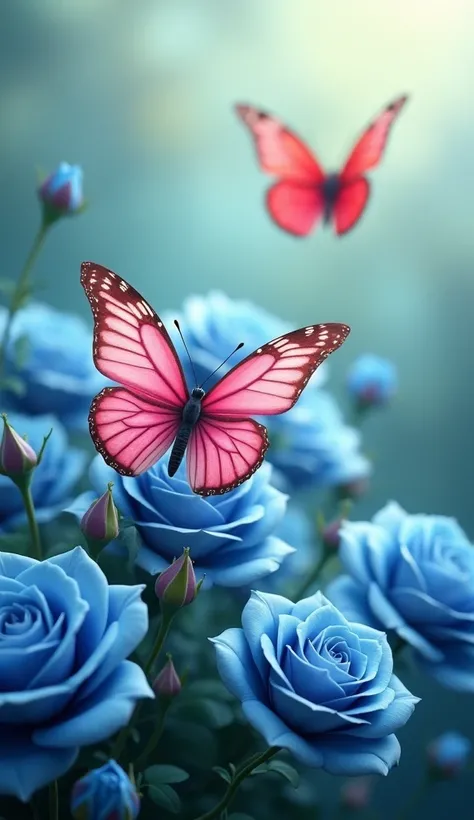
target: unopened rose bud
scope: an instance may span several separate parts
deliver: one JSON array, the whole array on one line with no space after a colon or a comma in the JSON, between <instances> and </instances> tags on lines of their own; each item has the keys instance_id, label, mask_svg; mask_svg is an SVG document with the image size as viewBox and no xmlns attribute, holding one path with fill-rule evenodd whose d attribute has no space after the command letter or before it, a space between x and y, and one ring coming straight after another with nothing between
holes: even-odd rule
<instances>
[{"instance_id":1,"label":"unopened rose bud","mask_svg":"<svg viewBox=\"0 0 474 820\"><path fill-rule=\"evenodd\" d=\"M153 683L152 688L156 695L166 698L174 698L180 693L182 686L180 679L176 672L171 655L168 655L168 659L167 662L158 675Z\"/></svg>"},{"instance_id":2,"label":"unopened rose bud","mask_svg":"<svg viewBox=\"0 0 474 820\"><path fill-rule=\"evenodd\" d=\"M393 363L380 357L368 354L359 357L354 363L349 371L347 379L347 387L360 411L370 407L386 405L397 391L397 372Z\"/></svg>"},{"instance_id":3,"label":"unopened rose bud","mask_svg":"<svg viewBox=\"0 0 474 820\"><path fill-rule=\"evenodd\" d=\"M67 163L63 162L58 167L41 185L38 190L38 196L44 208L45 217L50 221L54 221L62 216L73 215L81 209L84 203L82 187L83 173L81 166L72 166Z\"/></svg>"},{"instance_id":4,"label":"unopened rose bud","mask_svg":"<svg viewBox=\"0 0 474 820\"><path fill-rule=\"evenodd\" d=\"M369 487L369 482L368 478L361 478L339 485L336 489L336 495L340 501L356 500L365 494Z\"/></svg>"},{"instance_id":5,"label":"unopened rose bud","mask_svg":"<svg viewBox=\"0 0 474 820\"><path fill-rule=\"evenodd\" d=\"M189 548L185 548L183 554L158 576L155 585L155 594L162 603L177 610L191 603L195 598L198 592L202 582L197 583L191 559L189 557Z\"/></svg>"},{"instance_id":6,"label":"unopened rose bud","mask_svg":"<svg viewBox=\"0 0 474 820\"><path fill-rule=\"evenodd\" d=\"M354 777L344 783L341 788L340 795L340 802L345 807L354 810L362 810L368 806L371 798L372 790L372 779L369 777Z\"/></svg>"},{"instance_id":7,"label":"unopened rose bud","mask_svg":"<svg viewBox=\"0 0 474 820\"><path fill-rule=\"evenodd\" d=\"M344 520L340 517L323 526L321 533L321 539L324 546L331 550L337 550L340 543L340 530Z\"/></svg>"},{"instance_id":8,"label":"unopened rose bud","mask_svg":"<svg viewBox=\"0 0 474 820\"><path fill-rule=\"evenodd\" d=\"M4 425L2 438L0 444L0 474L10 477L14 480L28 475L34 468L37 465L38 459L36 454L32 447L22 438L16 432L9 424L5 415L2 416Z\"/></svg>"},{"instance_id":9,"label":"unopened rose bud","mask_svg":"<svg viewBox=\"0 0 474 820\"><path fill-rule=\"evenodd\" d=\"M471 751L472 745L470 740L461 734L453 731L444 733L430 743L427 748L427 753L430 766L434 775L448 779L456 776L464 769Z\"/></svg>"},{"instance_id":10,"label":"unopened rose bud","mask_svg":"<svg viewBox=\"0 0 474 820\"><path fill-rule=\"evenodd\" d=\"M86 538L89 548L93 555L97 555L105 546L113 540L118 537L120 530L118 516L118 512L113 500L112 491L112 483L110 483L107 490L100 498L93 502L81 520L81 529Z\"/></svg>"},{"instance_id":11,"label":"unopened rose bud","mask_svg":"<svg viewBox=\"0 0 474 820\"><path fill-rule=\"evenodd\" d=\"M140 809L140 800L134 785L125 772L112 758L104 765L89 772L75 783L71 793L70 809L72 817L76 820L117 820L121 818L125 820L135 820L138 816Z\"/></svg>"}]
</instances>

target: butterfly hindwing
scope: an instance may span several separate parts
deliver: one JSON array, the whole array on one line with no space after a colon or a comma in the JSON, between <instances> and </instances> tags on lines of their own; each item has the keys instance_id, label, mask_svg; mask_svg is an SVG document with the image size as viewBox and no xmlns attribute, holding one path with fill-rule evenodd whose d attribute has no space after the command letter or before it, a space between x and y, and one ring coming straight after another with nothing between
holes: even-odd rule
<instances>
[{"instance_id":1,"label":"butterfly hindwing","mask_svg":"<svg viewBox=\"0 0 474 820\"><path fill-rule=\"evenodd\" d=\"M180 411L173 407L161 407L135 395L127 389L119 387L104 388L93 400L89 416L89 424L91 436L97 450L111 467L123 475L136 476L150 468L168 449L176 437L180 425L181 417Z\"/></svg>"},{"instance_id":2,"label":"butterfly hindwing","mask_svg":"<svg viewBox=\"0 0 474 820\"><path fill-rule=\"evenodd\" d=\"M279 227L296 236L306 236L323 216L325 205L324 196L321 189L315 186L307 186L291 181L283 180L272 185L267 193L267 208L271 217Z\"/></svg>"},{"instance_id":3,"label":"butterfly hindwing","mask_svg":"<svg viewBox=\"0 0 474 820\"><path fill-rule=\"evenodd\" d=\"M194 492L206 496L230 491L248 479L261 465L268 447L267 429L253 419L238 419L202 416L192 431L187 452L187 470L188 480Z\"/></svg>"},{"instance_id":4,"label":"butterfly hindwing","mask_svg":"<svg viewBox=\"0 0 474 820\"><path fill-rule=\"evenodd\" d=\"M368 180L363 177L357 179L342 183L339 191L336 197L332 210L332 216L334 223L334 227L336 234L341 235L353 228L360 218L365 209L370 193L370 186Z\"/></svg>"}]
</instances>

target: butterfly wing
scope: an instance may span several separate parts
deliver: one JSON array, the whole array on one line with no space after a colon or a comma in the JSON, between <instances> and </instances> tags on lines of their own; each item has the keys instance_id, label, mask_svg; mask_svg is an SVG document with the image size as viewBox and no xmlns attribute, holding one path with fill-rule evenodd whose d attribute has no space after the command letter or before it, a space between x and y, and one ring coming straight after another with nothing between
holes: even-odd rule
<instances>
[{"instance_id":1,"label":"butterfly wing","mask_svg":"<svg viewBox=\"0 0 474 820\"><path fill-rule=\"evenodd\" d=\"M96 367L105 376L119 382L122 388L106 388L93 400L89 416L90 433L96 448L110 465L124 475L137 475L149 468L167 450L178 431L183 407L189 396L180 362L170 338L161 320L140 294L125 281L103 266L86 261L81 267L81 281L91 306L94 318L93 358Z\"/></svg>"},{"instance_id":2,"label":"butterfly wing","mask_svg":"<svg viewBox=\"0 0 474 820\"><path fill-rule=\"evenodd\" d=\"M174 407L158 406L133 394L128 390L120 387L104 388L93 400L89 416L89 424L91 436L98 451L109 465L122 475L137 476L151 467L168 449L176 437L180 424L181 412Z\"/></svg>"},{"instance_id":3,"label":"butterfly wing","mask_svg":"<svg viewBox=\"0 0 474 820\"><path fill-rule=\"evenodd\" d=\"M326 357L340 346L348 336L350 329L346 324L329 323L305 327L276 338L255 351L229 371L205 396L202 403L202 414L217 417L245 418L251 415L271 415L285 412L293 406L313 373Z\"/></svg>"},{"instance_id":4,"label":"butterfly wing","mask_svg":"<svg viewBox=\"0 0 474 820\"><path fill-rule=\"evenodd\" d=\"M340 179L344 182L350 181L377 166L382 158L390 131L393 124L408 99L405 94L387 106L383 111L366 129L354 147L340 175Z\"/></svg>"},{"instance_id":5,"label":"butterfly wing","mask_svg":"<svg viewBox=\"0 0 474 820\"><path fill-rule=\"evenodd\" d=\"M360 218L364 210L370 194L370 186L368 181L364 177L360 177L343 183L336 197L332 210L332 215L334 223L334 228L337 235L344 234L354 227Z\"/></svg>"},{"instance_id":6,"label":"butterfly wing","mask_svg":"<svg viewBox=\"0 0 474 820\"><path fill-rule=\"evenodd\" d=\"M319 187L325 178L325 173L316 159L301 139L272 115L247 105L236 105L236 113L249 129L254 141L258 160L261 170L279 177L279 181L268 190L266 202L270 215L279 227L295 235L302 236L308 234L322 215L324 208L324 199Z\"/></svg>"},{"instance_id":7,"label":"butterfly wing","mask_svg":"<svg viewBox=\"0 0 474 820\"><path fill-rule=\"evenodd\" d=\"M249 478L261 465L269 443L266 428L252 419L236 419L224 417L212 417L203 415L191 433L187 451L187 470L188 480L194 492L204 496L224 493L233 489Z\"/></svg>"}]
</instances>

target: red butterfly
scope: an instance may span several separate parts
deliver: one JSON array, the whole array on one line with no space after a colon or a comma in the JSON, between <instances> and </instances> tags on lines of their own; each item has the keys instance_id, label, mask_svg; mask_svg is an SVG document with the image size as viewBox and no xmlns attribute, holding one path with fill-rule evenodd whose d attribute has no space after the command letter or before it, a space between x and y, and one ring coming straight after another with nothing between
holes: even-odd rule
<instances>
[{"instance_id":1,"label":"red butterfly","mask_svg":"<svg viewBox=\"0 0 474 820\"><path fill-rule=\"evenodd\" d=\"M187 474L191 489L202 496L230 491L247 479L260 467L269 444L265 427L248 416L284 413L294 405L311 375L327 356L341 345L351 330L344 324L323 324L302 328L280 337L259 348L232 369L206 394L202 387L195 387L189 395L181 364L171 340L159 317L138 292L117 275L103 266L85 261L81 267L81 281L91 306L94 318L93 356L95 365L102 374L118 382L122 386L103 389L92 401L89 417L90 432L96 448L110 466L123 475L136 476L150 468L174 442L168 467L169 476L175 474L187 449Z\"/></svg>"},{"instance_id":2,"label":"red butterfly","mask_svg":"<svg viewBox=\"0 0 474 820\"><path fill-rule=\"evenodd\" d=\"M264 171L280 178L267 192L266 203L271 217L283 230L298 236L306 236L321 218L325 224L333 220L336 234L341 235L353 228L363 213L370 193L369 183L363 175L369 170L377 166L382 158L391 126L406 102L408 96L402 96L387 106L374 122L369 125L357 142L340 173L326 174L319 163L300 138L272 116L247 105L236 105L236 112L249 128L254 139L260 167Z\"/></svg>"}]
</instances>

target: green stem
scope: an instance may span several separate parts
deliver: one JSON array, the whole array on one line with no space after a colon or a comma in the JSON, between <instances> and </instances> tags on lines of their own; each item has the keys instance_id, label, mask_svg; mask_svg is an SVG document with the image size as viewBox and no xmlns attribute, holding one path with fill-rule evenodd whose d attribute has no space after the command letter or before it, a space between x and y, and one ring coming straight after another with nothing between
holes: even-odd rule
<instances>
[{"instance_id":1,"label":"green stem","mask_svg":"<svg viewBox=\"0 0 474 820\"><path fill-rule=\"evenodd\" d=\"M148 676L153 666L160 654L169 631L175 612L170 613L163 610L160 626L154 644L144 668L144 673ZM138 719L142 703L141 701L137 706L128 724L122 728L112 748L110 756L118 762L127 742L129 734L136 724Z\"/></svg>"},{"instance_id":2,"label":"green stem","mask_svg":"<svg viewBox=\"0 0 474 820\"><path fill-rule=\"evenodd\" d=\"M5 358L13 320L18 309L21 305L22 297L24 295L30 273L42 247L49 225L47 221L43 220L36 234L32 245L11 297L7 319L0 343L0 380L4 373Z\"/></svg>"},{"instance_id":3,"label":"green stem","mask_svg":"<svg viewBox=\"0 0 474 820\"><path fill-rule=\"evenodd\" d=\"M219 816L230 804L241 784L252 772L256 768L277 754L281 749L278 747L268 747L261 755L251 757L236 773L220 802L212 809L194 820L211 820Z\"/></svg>"},{"instance_id":4,"label":"green stem","mask_svg":"<svg viewBox=\"0 0 474 820\"><path fill-rule=\"evenodd\" d=\"M323 546L321 555L319 559L309 575L303 581L293 593L293 597L296 602L305 597L313 585L315 583L330 557L333 555L333 551Z\"/></svg>"},{"instance_id":5,"label":"green stem","mask_svg":"<svg viewBox=\"0 0 474 820\"><path fill-rule=\"evenodd\" d=\"M167 699L163 704L162 708L156 722L155 727L144 749L137 759L134 763L134 770L139 771L146 764L148 756L152 753L158 744L162 734L166 715L171 703L171 699Z\"/></svg>"},{"instance_id":6,"label":"green stem","mask_svg":"<svg viewBox=\"0 0 474 820\"><path fill-rule=\"evenodd\" d=\"M21 493L27 518L29 528L32 547L33 557L38 560L42 560L42 551L40 535L38 524L36 518L34 504L31 492L31 488L29 484L26 486L19 486L20 493Z\"/></svg>"},{"instance_id":7,"label":"green stem","mask_svg":"<svg viewBox=\"0 0 474 820\"><path fill-rule=\"evenodd\" d=\"M59 807L58 784L56 779L49 786L49 820L59 820Z\"/></svg>"}]
</instances>

